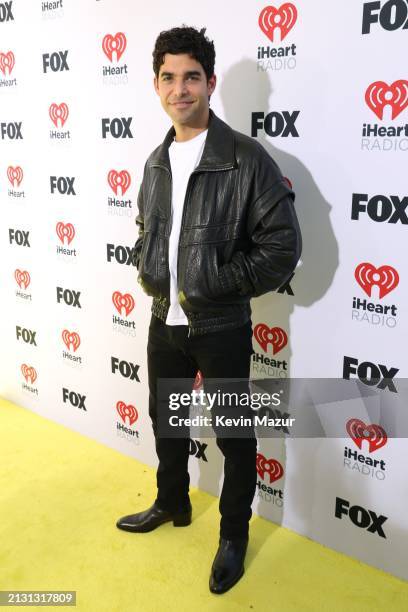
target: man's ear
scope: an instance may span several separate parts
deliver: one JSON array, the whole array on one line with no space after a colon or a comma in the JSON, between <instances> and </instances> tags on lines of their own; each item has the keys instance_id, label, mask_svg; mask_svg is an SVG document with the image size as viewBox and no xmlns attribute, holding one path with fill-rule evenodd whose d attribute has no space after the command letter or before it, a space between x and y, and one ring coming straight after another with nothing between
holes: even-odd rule
<instances>
[{"instance_id":1,"label":"man's ear","mask_svg":"<svg viewBox=\"0 0 408 612\"><path fill-rule=\"evenodd\" d=\"M154 78L153 84L154 82L154 88L157 94L159 95L158 82L158 80L156 76Z\"/></svg>"},{"instance_id":2,"label":"man's ear","mask_svg":"<svg viewBox=\"0 0 408 612\"><path fill-rule=\"evenodd\" d=\"M214 91L216 86L217 78L215 74L213 74L208 80L207 87L208 95L211 96Z\"/></svg>"}]
</instances>

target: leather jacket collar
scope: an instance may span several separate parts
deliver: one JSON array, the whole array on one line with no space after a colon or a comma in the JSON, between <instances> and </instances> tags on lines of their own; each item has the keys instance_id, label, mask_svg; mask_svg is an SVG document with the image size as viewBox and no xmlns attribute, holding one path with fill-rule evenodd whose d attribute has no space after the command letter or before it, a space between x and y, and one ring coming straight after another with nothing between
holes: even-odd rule
<instances>
[{"instance_id":1,"label":"leather jacket collar","mask_svg":"<svg viewBox=\"0 0 408 612\"><path fill-rule=\"evenodd\" d=\"M233 131L226 123L217 117L211 109L209 109L209 117L208 132L203 152L199 166L197 166L196 171L205 170L225 170L237 167L235 156ZM169 147L175 136L175 130L173 126L168 132L162 144L156 149L155 154L151 156L148 166L152 167L155 166L166 167L170 172L170 163L168 151Z\"/></svg>"}]
</instances>

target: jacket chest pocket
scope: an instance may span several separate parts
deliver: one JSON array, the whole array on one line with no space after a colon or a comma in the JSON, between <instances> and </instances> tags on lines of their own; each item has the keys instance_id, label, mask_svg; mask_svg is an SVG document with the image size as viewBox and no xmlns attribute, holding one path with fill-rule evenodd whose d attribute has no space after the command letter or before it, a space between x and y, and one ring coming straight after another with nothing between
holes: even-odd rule
<instances>
[{"instance_id":1,"label":"jacket chest pocket","mask_svg":"<svg viewBox=\"0 0 408 612\"><path fill-rule=\"evenodd\" d=\"M195 226L185 229L184 230L180 239L180 245L184 247L186 246L202 244L200 245L212 244L221 245L240 238L244 236L245 232L244 231L242 220L237 219L227 223L219 224L212 224L200 226Z\"/></svg>"}]
</instances>

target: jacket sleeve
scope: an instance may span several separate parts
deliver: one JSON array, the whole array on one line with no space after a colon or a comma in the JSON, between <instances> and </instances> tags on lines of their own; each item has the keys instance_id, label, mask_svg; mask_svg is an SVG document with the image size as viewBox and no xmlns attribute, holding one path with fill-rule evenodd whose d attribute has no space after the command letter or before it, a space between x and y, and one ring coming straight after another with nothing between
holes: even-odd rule
<instances>
[{"instance_id":1,"label":"jacket sleeve","mask_svg":"<svg viewBox=\"0 0 408 612\"><path fill-rule=\"evenodd\" d=\"M135 222L138 228L138 237L133 248L133 262L138 271L139 268L140 258L143 245L144 233L144 213L143 190L143 183L142 183L139 190L138 197L137 201L138 213L136 217Z\"/></svg>"},{"instance_id":2,"label":"jacket sleeve","mask_svg":"<svg viewBox=\"0 0 408 612\"><path fill-rule=\"evenodd\" d=\"M235 291L244 296L256 297L277 289L287 281L295 268L300 256L302 247L301 234L294 206L294 194L287 185L283 178L259 196L250 206L247 223L247 229L252 245L248 252L238 251L233 254L231 261L221 267L219 271L219 283L222 295Z\"/></svg>"}]
</instances>

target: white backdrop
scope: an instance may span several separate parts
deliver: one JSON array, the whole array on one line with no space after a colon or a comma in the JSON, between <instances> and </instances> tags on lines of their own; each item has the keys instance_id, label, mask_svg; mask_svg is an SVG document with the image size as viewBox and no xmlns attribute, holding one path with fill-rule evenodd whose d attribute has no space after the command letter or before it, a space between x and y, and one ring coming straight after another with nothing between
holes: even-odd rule
<instances>
[{"instance_id":1,"label":"white backdrop","mask_svg":"<svg viewBox=\"0 0 408 612\"><path fill-rule=\"evenodd\" d=\"M1 396L151 465L157 465L147 406L146 346L151 300L140 291L134 267L125 263L136 238L136 201L146 157L161 142L170 124L153 89L152 50L159 31L183 24L205 27L215 43L218 84L210 106L232 127L259 139L294 186L304 245L302 259L287 291L252 300L255 360L252 366L253 378L280 377L342 378L345 357L364 363L398 369L397 378L406 376L407 298L405 281L408 265L403 247L408 223L404 210L407 187L405 167L408 147L408 76L405 57L408 12L406 0L381 1L381 11L360 0L327 8L327 2L299 0L272 7L258 0L221 3L209 0L198 5L182 0L169 3L158 0L148 7L128 0L63 0L48 2L14 0L0 3L0 160ZM255 513L401 577L408 578L407 514L408 492L403 467L408 458L406 441L387 435L381 444L357 443L345 430L343 439L280 439L259 441L258 490L254 503ZM213 493L219 491L223 460L213 440L191 442L191 483ZM262 128L252 132L252 113L297 117L290 135L270 135ZM354 408L348 419L360 419L369 433L377 423L362 405ZM260 332L269 327L272 341L262 345ZM344 447L350 449L352 460L344 461Z\"/></svg>"}]
</instances>

